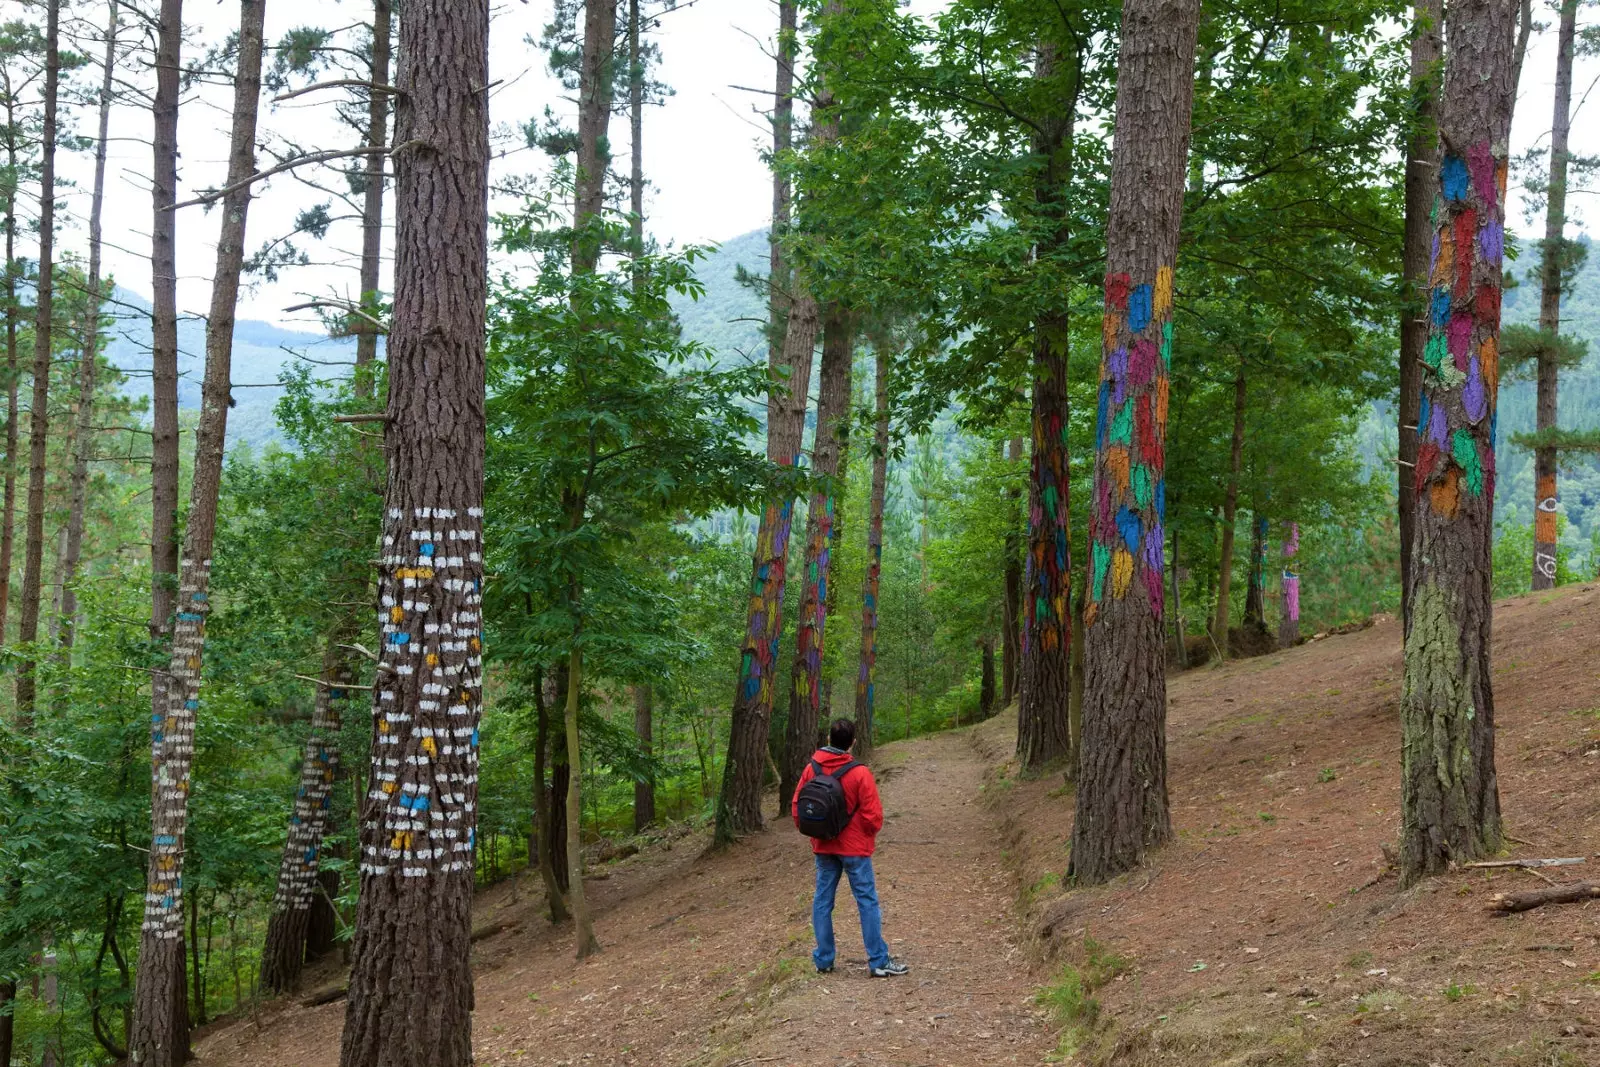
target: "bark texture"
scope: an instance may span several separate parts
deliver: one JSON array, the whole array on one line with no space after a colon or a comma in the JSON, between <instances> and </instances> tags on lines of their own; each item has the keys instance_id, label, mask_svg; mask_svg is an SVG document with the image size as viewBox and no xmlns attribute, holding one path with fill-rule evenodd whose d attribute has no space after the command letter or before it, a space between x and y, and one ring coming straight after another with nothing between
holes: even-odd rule
<instances>
[{"instance_id":1,"label":"bark texture","mask_svg":"<svg viewBox=\"0 0 1600 1067\"><path fill-rule=\"evenodd\" d=\"M18 638L25 647L37 639L40 613L49 415L48 409L51 362L53 354L53 240L55 221L55 164L60 63L59 46L60 0L51 0L47 5L45 72L41 145L39 235L34 338L35 344L30 425L30 465L27 495L23 585ZM35 663L30 654L19 663L16 681L16 708L19 727L25 733L32 726L36 690Z\"/></svg>"},{"instance_id":2,"label":"bark texture","mask_svg":"<svg viewBox=\"0 0 1600 1067\"><path fill-rule=\"evenodd\" d=\"M1553 338L1559 332L1562 278L1561 265L1565 257L1565 213L1577 0L1563 0L1560 13L1545 234L1542 249L1539 330ZM1535 449L1535 526L1532 589L1538 591L1555 587L1557 564L1558 455L1555 448L1547 446ZM1542 435L1557 430L1558 363L1548 345L1541 348L1537 365L1536 431Z\"/></svg>"},{"instance_id":3,"label":"bark texture","mask_svg":"<svg viewBox=\"0 0 1600 1067\"><path fill-rule=\"evenodd\" d=\"M367 156L362 217L361 300L364 310L375 318L379 310L379 288L381 283L383 210L385 193L385 156L375 152ZM373 0L371 80L376 86L389 83L392 46L392 0ZM358 319L355 388L358 397L369 398L374 390L373 365L376 359L380 329L370 321ZM389 93L369 90L367 146L376 149L387 145L389 102Z\"/></svg>"},{"instance_id":4,"label":"bark texture","mask_svg":"<svg viewBox=\"0 0 1600 1067\"><path fill-rule=\"evenodd\" d=\"M597 234L585 232L584 227L602 212L604 205L604 181L611 160L607 134L613 102L613 76L616 0L584 0L584 31L580 73L578 139L575 182L574 238L572 268L575 274L594 273L602 248Z\"/></svg>"},{"instance_id":5,"label":"bark texture","mask_svg":"<svg viewBox=\"0 0 1600 1067\"><path fill-rule=\"evenodd\" d=\"M1266 589L1268 520L1257 510L1252 515L1252 534L1250 552L1250 567L1246 600L1242 623L1244 627L1264 632L1266 624Z\"/></svg>"},{"instance_id":6,"label":"bark texture","mask_svg":"<svg viewBox=\"0 0 1600 1067\"><path fill-rule=\"evenodd\" d=\"M170 663L164 688L166 706L152 724L153 760L152 835L130 1049L133 1060L148 1067L182 1063L186 1049L172 1039L171 975L182 986L185 846L195 724L198 712L209 598L210 555L215 532L231 385L231 352L250 194L246 186L224 197L207 331L201 414L196 433L194 471ZM228 184L242 183L255 170L255 138L260 95L265 0L241 0Z\"/></svg>"},{"instance_id":7,"label":"bark texture","mask_svg":"<svg viewBox=\"0 0 1600 1067\"><path fill-rule=\"evenodd\" d=\"M1022 536L1012 531L1008 521L1006 540L1002 620L1001 703L1006 706L1016 699L1019 683L1023 573L1023 551ZM1021 437L1011 439L1006 445L1006 458L1014 465L1022 460L1023 444ZM1017 489L1007 490L1009 515L1015 515L1021 506L1021 491Z\"/></svg>"},{"instance_id":8,"label":"bark texture","mask_svg":"<svg viewBox=\"0 0 1600 1067\"><path fill-rule=\"evenodd\" d=\"M18 271L15 246L17 215L17 189L14 183L7 187L5 223L6 237L5 285L6 365L7 380L6 443L3 501L0 505L0 643L4 642L8 620L14 545L19 415L19 390L20 370L18 346L18 327L19 311L16 290ZM8 173L18 173L18 144L20 133L16 115L16 96L8 87L6 97L7 163ZM12 1016L0 1016L0 1033L9 1033Z\"/></svg>"},{"instance_id":9,"label":"bark texture","mask_svg":"<svg viewBox=\"0 0 1600 1067\"><path fill-rule=\"evenodd\" d=\"M875 410L871 482L867 531L867 571L864 579L860 657L854 712L856 724L855 755L862 761L869 759L873 751L873 727L875 715L875 693L878 615L889 438L889 411L888 394L889 352L879 344L875 351ZM989 653L992 675L992 646Z\"/></svg>"},{"instance_id":10,"label":"bark texture","mask_svg":"<svg viewBox=\"0 0 1600 1067\"><path fill-rule=\"evenodd\" d=\"M1221 522L1221 543L1219 552L1217 598L1212 625L1212 637L1218 658L1224 660L1228 658L1233 563L1238 497L1242 465L1247 393L1247 383L1242 360L1234 382L1234 404L1229 473L1229 479L1224 497Z\"/></svg>"},{"instance_id":11,"label":"bark texture","mask_svg":"<svg viewBox=\"0 0 1600 1067\"><path fill-rule=\"evenodd\" d=\"M835 517L837 481L849 431L852 359L854 344L852 325L846 313L831 305L824 326L816 434L812 455L811 473L827 483L811 495L808 508L802 591L798 611L787 723L778 797L780 817L785 814L803 768L816 747L821 707L821 682Z\"/></svg>"},{"instance_id":12,"label":"bark texture","mask_svg":"<svg viewBox=\"0 0 1600 1067\"><path fill-rule=\"evenodd\" d=\"M784 350L784 336L793 299L791 275L782 242L789 227L792 211L792 189L788 168L781 162L792 146L793 132L795 59L797 54L798 0L779 0L779 26L776 44L774 111L773 116L773 187L772 220L769 229L769 316L768 328L769 370L776 372L779 366L777 356Z\"/></svg>"},{"instance_id":13,"label":"bark texture","mask_svg":"<svg viewBox=\"0 0 1600 1067\"><path fill-rule=\"evenodd\" d=\"M153 105L154 125L152 184L153 215L152 240L152 592L151 637L160 644L170 633L178 564L176 517L179 488L179 455L177 397L177 359L178 355L176 273L177 132L180 89L180 51L182 40L182 0L161 0L156 59L156 92ZM159 674L152 676L152 716L166 714L165 678Z\"/></svg>"},{"instance_id":14,"label":"bark texture","mask_svg":"<svg viewBox=\"0 0 1600 1067\"><path fill-rule=\"evenodd\" d=\"M1093 499L1090 509L1090 595L1085 610L1085 693L1070 871L1079 882L1098 883L1141 863L1147 850L1172 838L1166 782L1164 611L1164 439L1167 420L1172 337L1173 272L1180 228L1192 102L1192 83L1199 0L1130 0L1123 9L1107 244L1107 267Z\"/></svg>"},{"instance_id":15,"label":"bark texture","mask_svg":"<svg viewBox=\"0 0 1600 1067\"><path fill-rule=\"evenodd\" d=\"M1295 569L1299 545L1299 523L1289 523L1284 535L1282 547L1283 567L1281 579L1281 609L1278 642L1280 648L1289 648L1299 642L1300 594L1300 579Z\"/></svg>"},{"instance_id":16,"label":"bark texture","mask_svg":"<svg viewBox=\"0 0 1600 1067\"><path fill-rule=\"evenodd\" d=\"M1495 413L1497 394L1507 148L1514 91L1516 0L1460 0L1447 13L1448 55L1440 101L1439 129L1443 150L1437 178L1428 317L1418 424L1422 429L1415 472L1416 522L1401 714L1403 738L1401 877L1405 884L1496 850L1501 833L1494 755L1494 714L1490 659Z\"/></svg>"},{"instance_id":17,"label":"bark texture","mask_svg":"<svg viewBox=\"0 0 1600 1067\"><path fill-rule=\"evenodd\" d=\"M408 0L400 31L394 140L419 146L396 155L396 251L394 311L388 342L389 392L385 441L389 460L380 569L381 666L374 683L372 762L361 820L361 885L341 1067L464 1067L471 1062L472 987L469 953L481 695L481 549L484 451L488 121L488 0Z\"/></svg>"},{"instance_id":18,"label":"bark texture","mask_svg":"<svg viewBox=\"0 0 1600 1067\"><path fill-rule=\"evenodd\" d=\"M653 691L650 685L637 685L634 692L635 704L634 726L642 754L647 757L653 755ZM656 821L656 807L655 786L653 780L635 782L634 801L634 828L636 833L642 832Z\"/></svg>"},{"instance_id":19,"label":"bark texture","mask_svg":"<svg viewBox=\"0 0 1600 1067\"><path fill-rule=\"evenodd\" d=\"M262 988L275 994L296 988L307 956L311 914L319 890L320 860L330 815L339 761L338 737L354 677L334 638L325 651L322 678L315 694L310 731L304 744L299 779L285 843L263 951L260 980Z\"/></svg>"},{"instance_id":20,"label":"bark texture","mask_svg":"<svg viewBox=\"0 0 1600 1067\"><path fill-rule=\"evenodd\" d=\"M1403 623L1410 626L1410 583L1416 504L1414 486L1418 439L1419 386L1423 353L1428 331L1426 301L1432 233L1430 215L1437 185L1435 175L1438 159L1436 120L1443 37L1443 0L1414 0L1410 58L1411 116L1404 182L1405 224L1402 253L1403 293L1406 303L1401 316L1399 370L1398 515Z\"/></svg>"}]
</instances>

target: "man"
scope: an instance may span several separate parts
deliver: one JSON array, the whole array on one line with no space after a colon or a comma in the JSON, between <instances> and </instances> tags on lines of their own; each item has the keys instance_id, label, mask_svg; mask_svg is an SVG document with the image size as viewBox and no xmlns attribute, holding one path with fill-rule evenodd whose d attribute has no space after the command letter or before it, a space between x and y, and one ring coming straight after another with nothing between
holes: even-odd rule
<instances>
[{"instance_id":1,"label":"man","mask_svg":"<svg viewBox=\"0 0 1600 1067\"><path fill-rule=\"evenodd\" d=\"M803 771L791 807L797 828L814 835L812 843L816 868L813 925L817 946L812 956L818 973L832 973L836 954L832 915L840 876L847 875L858 908L870 975L887 978L909 973L907 965L891 957L881 931L881 911L876 891L872 863L876 837L884 824L884 813L875 780L869 768L852 760L849 753L855 739L855 723L846 719L837 719L830 726L829 744L817 750ZM844 809L837 818L844 824L835 836L819 836L812 819L802 822L802 794L806 794L811 809L818 807L814 798L832 788L807 790L807 785L820 774L834 778L842 790ZM828 800L823 795L820 805L825 808Z\"/></svg>"}]
</instances>

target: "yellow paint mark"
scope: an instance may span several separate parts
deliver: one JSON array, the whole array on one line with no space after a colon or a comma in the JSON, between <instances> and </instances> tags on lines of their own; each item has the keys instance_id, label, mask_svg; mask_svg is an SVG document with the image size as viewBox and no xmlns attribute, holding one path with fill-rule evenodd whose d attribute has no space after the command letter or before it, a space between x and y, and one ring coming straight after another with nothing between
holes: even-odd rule
<instances>
[{"instance_id":1,"label":"yellow paint mark","mask_svg":"<svg viewBox=\"0 0 1600 1067\"><path fill-rule=\"evenodd\" d=\"M392 795L397 789L397 783L393 781L384 781L381 788L384 793Z\"/></svg>"},{"instance_id":2,"label":"yellow paint mark","mask_svg":"<svg viewBox=\"0 0 1600 1067\"><path fill-rule=\"evenodd\" d=\"M391 840L390 847L393 849L409 849L412 847L413 835L411 831L399 831L394 834Z\"/></svg>"},{"instance_id":3,"label":"yellow paint mark","mask_svg":"<svg viewBox=\"0 0 1600 1067\"><path fill-rule=\"evenodd\" d=\"M435 653L428 653L425 658L426 665L430 667L434 667L438 665L438 655Z\"/></svg>"},{"instance_id":4,"label":"yellow paint mark","mask_svg":"<svg viewBox=\"0 0 1600 1067\"><path fill-rule=\"evenodd\" d=\"M432 579L435 573L432 567L402 567L395 570L395 577L402 580L407 579Z\"/></svg>"},{"instance_id":5,"label":"yellow paint mark","mask_svg":"<svg viewBox=\"0 0 1600 1067\"><path fill-rule=\"evenodd\" d=\"M404 612L401 606L395 605L390 610L390 621L396 623L402 621L404 617Z\"/></svg>"},{"instance_id":6,"label":"yellow paint mark","mask_svg":"<svg viewBox=\"0 0 1600 1067\"><path fill-rule=\"evenodd\" d=\"M379 720L378 727L380 734L388 734L391 729L390 722L385 718Z\"/></svg>"},{"instance_id":7,"label":"yellow paint mark","mask_svg":"<svg viewBox=\"0 0 1600 1067\"><path fill-rule=\"evenodd\" d=\"M1112 562L1113 595L1120 599L1126 595L1130 586L1133 573L1133 559L1126 549L1120 548L1115 551Z\"/></svg>"},{"instance_id":8,"label":"yellow paint mark","mask_svg":"<svg viewBox=\"0 0 1600 1067\"><path fill-rule=\"evenodd\" d=\"M426 737L422 739L420 747L429 757L437 757L438 754L436 742L432 737Z\"/></svg>"},{"instance_id":9,"label":"yellow paint mark","mask_svg":"<svg viewBox=\"0 0 1600 1067\"><path fill-rule=\"evenodd\" d=\"M469 639L468 645L471 651L475 653L481 650L481 643L478 637L473 637Z\"/></svg>"},{"instance_id":10,"label":"yellow paint mark","mask_svg":"<svg viewBox=\"0 0 1600 1067\"><path fill-rule=\"evenodd\" d=\"M1154 290L1153 315L1158 322L1165 318L1172 306L1173 290L1172 286L1173 278L1172 268L1168 266L1162 266L1157 270Z\"/></svg>"}]
</instances>

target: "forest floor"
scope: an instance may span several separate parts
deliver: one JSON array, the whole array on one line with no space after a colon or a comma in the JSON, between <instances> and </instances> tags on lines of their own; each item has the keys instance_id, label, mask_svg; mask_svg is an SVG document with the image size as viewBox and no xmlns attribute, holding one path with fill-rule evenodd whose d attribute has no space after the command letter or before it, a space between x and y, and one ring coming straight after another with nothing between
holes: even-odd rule
<instances>
[{"instance_id":1,"label":"forest floor","mask_svg":"<svg viewBox=\"0 0 1600 1067\"><path fill-rule=\"evenodd\" d=\"M805 841L782 824L723 853L706 853L703 835L673 836L597 870L589 886L604 952L580 965L571 959L570 935L544 922L534 882L480 893L476 924L501 931L476 943L475 1057L480 1065L636 1064L664 1067L755 1067L759 1064L960 1067L1043 1063L1075 1047L1070 1061L1136 1067L1175 1065L1422 1067L1492 1064L1563 1067L1600 1064L1600 905L1555 905L1501 919L1486 910L1493 892L1542 887L1538 875L1515 871L1464 870L1400 891L1382 852L1398 838L1400 627L1383 618L1370 628L1264 657L1176 674L1170 683L1169 782L1178 841L1108 887L1062 889L1073 802L1060 774L1026 781L1015 776L1011 717L883 748L875 759L888 815L876 863L890 947L913 967L904 979L868 979L852 902L842 888L835 920L841 955L837 973L818 977L809 963L811 866ZM1600 595L1592 585L1500 602L1494 622L1499 783L1511 856L1596 856L1589 865L1549 871L1558 881L1600 878ZM288 998L263 1007L257 1017L211 1031L196 1045L202 1067L335 1067L344 1003L307 1008ZM1084 978L1067 1031L1032 998L1064 973ZM332 964L308 979L308 987L339 977Z\"/></svg>"}]
</instances>

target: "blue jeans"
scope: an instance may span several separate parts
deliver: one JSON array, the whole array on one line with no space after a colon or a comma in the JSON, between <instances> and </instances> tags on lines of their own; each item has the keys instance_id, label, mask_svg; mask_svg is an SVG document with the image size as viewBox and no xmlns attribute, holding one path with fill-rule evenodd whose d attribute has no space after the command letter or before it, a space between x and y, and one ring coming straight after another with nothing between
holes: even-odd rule
<instances>
[{"instance_id":1,"label":"blue jeans","mask_svg":"<svg viewBox=\"0 0 1600 1067\"><path fill-rule=\"evenodd\" d=\"M836 951L833 924L833 912L838 885L843 874L848 876L851 890L857 902L866 953L870 967L882 967L890 961L890 954L881 932L882 922L871 858L816 854L816 885L812 918L817 947L813 954L814 963L819 970L834 966Z\"/></svg>"}]
</instances>

